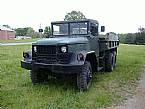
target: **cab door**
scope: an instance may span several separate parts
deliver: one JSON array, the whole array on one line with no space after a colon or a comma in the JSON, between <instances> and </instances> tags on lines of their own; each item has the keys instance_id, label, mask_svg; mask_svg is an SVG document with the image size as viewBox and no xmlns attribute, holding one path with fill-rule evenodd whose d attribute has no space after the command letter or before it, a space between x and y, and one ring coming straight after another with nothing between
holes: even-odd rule
<instances>
[{"instance_id":1,"label":"cab door","mask_svg":"<svg viewBox=\"0 0 145 109\"><path fill-rule=\"evenodd\" d=\"M95 51L96 56L98 57L99 55L99 43L98 30L98 24L94 24L90 23L90 38L89 36L90 43L90 47L91 51Z\"/></svg>"}]
</instances>

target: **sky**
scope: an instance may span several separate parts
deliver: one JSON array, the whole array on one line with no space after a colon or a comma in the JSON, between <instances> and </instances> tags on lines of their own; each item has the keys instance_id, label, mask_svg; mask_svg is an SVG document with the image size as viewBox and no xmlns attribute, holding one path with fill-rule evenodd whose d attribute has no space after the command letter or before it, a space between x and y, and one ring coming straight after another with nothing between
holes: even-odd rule
<instances>
[{"instance_id":1,"label":"sky","mask_svg":"<svg viewBox=\"0 0 145 109\"><path fill-rule=\"evenodd\" d=\"M45 29L45 26L50 26L51 21L59 21L63 20L65 15L73 10L77 11L81 11L86 17L86 18L91 19L98 20L100 24L100 26L102 25L106 27L106 32L127 33L133 33L137 32L139 27L145 27L145 1L143 0L0 0L0 8L1 12L0 17L0 25L2 25L7 24L13 28L31 27L38 31L39 28L41 23L41 28Z\"/></svg>"}]
</instances>

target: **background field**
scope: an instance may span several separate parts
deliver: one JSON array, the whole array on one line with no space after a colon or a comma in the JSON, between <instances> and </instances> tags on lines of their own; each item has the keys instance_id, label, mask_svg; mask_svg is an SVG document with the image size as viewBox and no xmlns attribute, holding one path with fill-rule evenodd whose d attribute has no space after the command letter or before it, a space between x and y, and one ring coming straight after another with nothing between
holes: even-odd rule
<instances>
[{"instance_id":1,"label":"background field","mask_svg":"<svg viewBox=\"0 0 145 109\"><path fill-rule=\"evenodd\" d=\"M48 83L40 84L33 86L30 80L28 71L21 68L20 65L20 61L22 58L22 50L26 50L31 48L30 45L24 45L20 46L0 46L0 107L7 109L79 109L95 109L105 107L110 105L113 103L119 103L123 100L130 96L134 93L134 89L139 78L142 67L145 63L145 46L127 45L120 45L118 52L118 56L117 65L116 69L110 73L105 73L101 72L94 74L92 86L89 91L83 92L79 92L76 88L74 83L60 82L54 79L50 79Z\"/></svg>"}]
</instances>

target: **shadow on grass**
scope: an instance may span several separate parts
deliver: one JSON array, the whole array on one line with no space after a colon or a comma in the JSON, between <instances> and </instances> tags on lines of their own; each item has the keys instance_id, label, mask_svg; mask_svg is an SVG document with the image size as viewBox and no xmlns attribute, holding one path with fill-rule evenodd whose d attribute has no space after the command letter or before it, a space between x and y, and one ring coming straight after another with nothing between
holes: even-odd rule
<instances>
[{"instance_id":1,"label":"shadow on grass","mask_svg":"<svg viewBox=\"0 0 145 109\"><path fill-rule=\"evenodd\" d=\"M67 77L66 78L62 78L50 77L47 82L38 83L33 85L34 84L30 81L32 80L30 80L26 82L21 84L21 87L33 88L37 90L42 89L40 88L47 89L54 91L53 90L55 89L63 91L68 91L68 90L72 91L72 90L76 92L79 92L78 88L77 90L76 76L67 75ZM108 77L106 76L104 78L104 75L106 75L110 74L107 72L94 72L92 82L92 84L98 83L105 79L106 78Z\"/></svg>"},{"instance_id":2,"label":"shadow on grass","mask_svg":"<svg viewBox=\"0 0 145 109\"><path fill-rule=\"evenodd\" d=\"M76 90L77 92L76 81L73 79L68 78L62 79L57 79L54 77L50 77L47 82L43 82L35 84L34 84L30 81L28 81L24 83L21 84L20 87L24 87L38 90L42 88L44 89L48 89L54 91L54 89L55 89L63 91L72 90Z\"/></svg>"}]
</instances>

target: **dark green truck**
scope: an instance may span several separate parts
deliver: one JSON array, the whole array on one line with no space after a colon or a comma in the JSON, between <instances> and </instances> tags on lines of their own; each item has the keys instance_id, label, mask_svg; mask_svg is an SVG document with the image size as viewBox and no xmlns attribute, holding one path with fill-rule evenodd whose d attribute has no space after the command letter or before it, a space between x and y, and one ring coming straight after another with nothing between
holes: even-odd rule
<instances>
[{"instance_id":1,"label":"dark green truck","mask_svg":"<svg viewBox=\"0 0 145 109\"><path fill-rule=\"evenodd\" d=\"M92 72L105 71L110 72L111 70L112 72L116 65L117 48L119 44L118 36L114 33L112 32L108 33L105 35L99 35L99 31L104 32L106 27L102 26L100 28L98 21L94 20L86 19L85 20L67 21L62 21L52 22L51 24L52 34L50 38L47 38L41 39L36 42L32 44L32 50L27 52L23 52L23 56L24 58L21 62L21 67L30 70L30 75L31 79L34 84L37 83L44 82L48 80L48 76L53 76L57 78L62 77L62 78L66 76L67 75L71 76L75 76L78 89L83 90L87 90L91 84L92 76Z\"/></svg>"}]
</instances>

